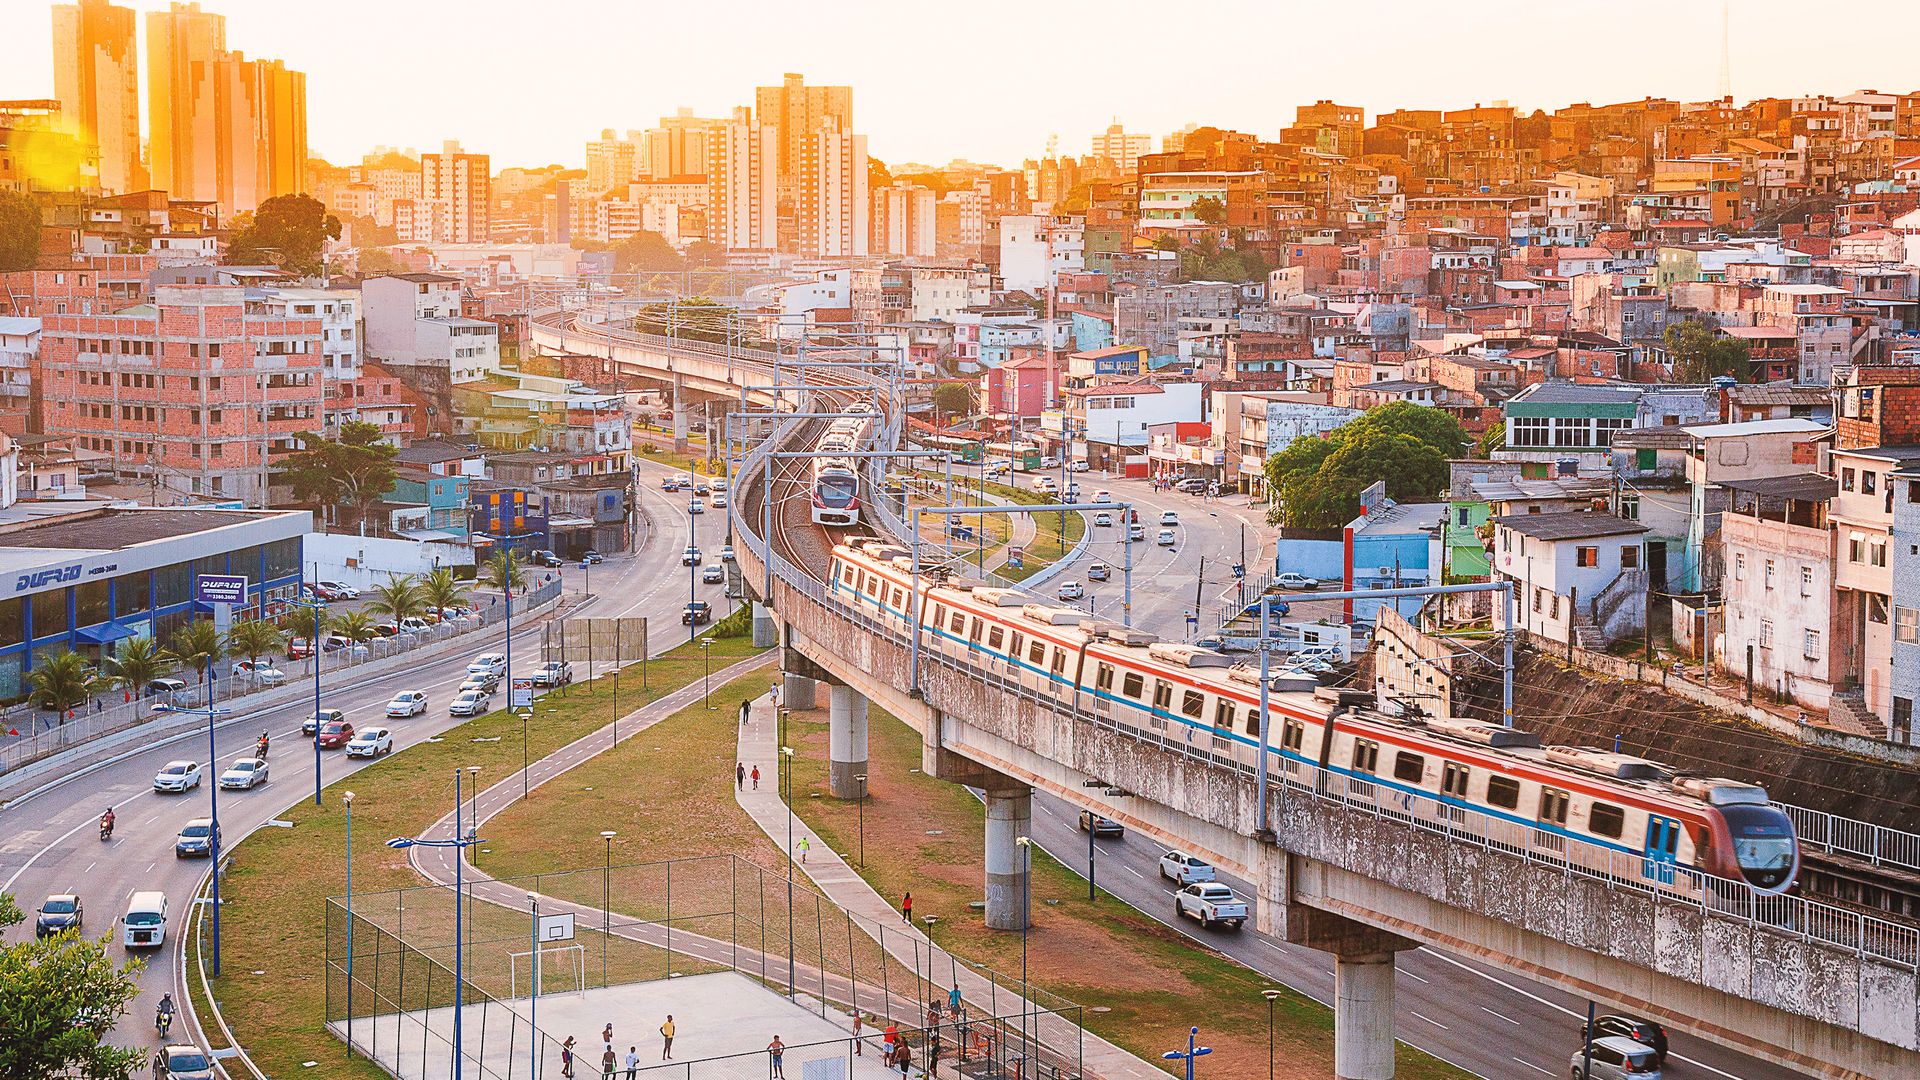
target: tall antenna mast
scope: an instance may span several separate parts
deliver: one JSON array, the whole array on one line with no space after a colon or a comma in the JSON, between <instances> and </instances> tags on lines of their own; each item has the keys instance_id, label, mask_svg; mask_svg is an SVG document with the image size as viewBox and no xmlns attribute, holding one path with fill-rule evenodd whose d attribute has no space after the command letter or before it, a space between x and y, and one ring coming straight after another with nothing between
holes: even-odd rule
<instances>
[{"instance_id":1,"label":"tall antenna mast","mask_svg":"<svg viewBox=\"0 0 1920 1080\"><path fill-rule=\"evenodd\" d=\"M1718 90L1722 99L1731 99L1730 50L1730 2L1723 0L1722 9L1722 35Z\"/></svg>"}]
</instances>

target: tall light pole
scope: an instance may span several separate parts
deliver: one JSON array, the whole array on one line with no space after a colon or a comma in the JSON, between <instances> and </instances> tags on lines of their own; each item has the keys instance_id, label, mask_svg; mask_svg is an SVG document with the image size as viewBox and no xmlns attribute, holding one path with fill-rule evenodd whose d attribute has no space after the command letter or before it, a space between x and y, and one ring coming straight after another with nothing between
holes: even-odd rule
<instances>
[{"instance_id":1,"label":"tall light pole","mask_svg":"<svg viewBox=\"0 0 1920 1080\"><path fill-rule=\"evenodd\" d=\"M1190 1029L1187 1049L1164 1052L1161 1057L1166 1060L1185 1059L1185 1080L1194 1080L1195 1060L1212 1052L1212 1048L1197 1046L1196 1041L1198 1029L1196 1025Z\"/></svg>"},{"instance_id":2,"label":"tall light pole","mask_svg":"<svg viewBox=\"0 0 1920 1080\"><path fill-rule=\"evenodd\" d=\"M1265 989L1261 992L1268 1005L1269 1053L1269 1080L1274 1079L1275 1046L1274 1007L1277 1000L1283 993L1278 989Z\"/></svg>"},{"instance_id":3,"label":"tall light pole","mask_svg":"<svg viewBox=\"0 0 1920 1080\"><path fill-rule=\"evenodd\" d=\"M538 1056L539 1040L537 1034L537 1002L539 990L540 967L539 916L539 895L530 890L526 895L529 903L531 920L532 978L529 1001L529 1078L538 1077Z\"/></svg>"},{"instance_id":4,"label":"tall light pole","mask_svg":"<svg viewBox=\"0 0 1920 1080\"><path fill-rule=\"evenodd\" d=\"M791 799L791 771L794 748L783 745L779 747L782 766L781 789L786 811L786 876L789 972L789 999L794 999L796 973L794 956L793 903L794 876L795 870L793 856L793 813Z\"/></svg>"},{"instance_id":5,"label":"tall light pole","mask_svg":"<svg viewBox=\"0 0 1920 1080\"><path fill-rule=\"evenodd\" d=\"M320 742L320 729L322 725L320 715L322 697L321 682L322 630L324 606L316 594L313 599L294 599L288 603L307 611L311 617L310 656L313 664L314 728L313 746L315 769L314 802L316 806L322 805L322 756ZM318 567L317 562L314 566L314 581L318 582Z\"/></svg>"},{"instance_id":6,"label":"tall light pole","mask_svg":"<svg viewBox=\"0 0 1920 1080\"><path fill-rule=\"evenodd\" d=\"M461 898L464 892L463 859L461 849L485 842L477 836L463 837L457 835L449 839L431 839L396 837L385 842L388 847L401 850L417 846L455 849L455 918L456 930L454 1011L453 1016L453 1080L461 1080L463 1073L462 1046L463 976L464 931ZM456 792L456 822L461 801L461 770L455 768Z\"/></svg>"},{"instance_id":7,"label":"tall light pole","mask_svg":"<svg viewBox=\"0 0 1920 1080\"><path fill-rule=\"evenodd\" d=\"M695 472L691 455L689 455L687 488L689 521L688 548L690 552L697 552L697 515L692 511L697 499L697 489L695 485ZM696 597L698 571L697 560L690 558L687 561L689 577L688 604L692 604ZM697 635L697 621L688 615L689 643L693 642ZM771 489L764 493L770 501ZM691 605L688 610L692 611Z\"/></svg>"},{"instance_id":8,"label":"tall light pole","mask_svg":"<svg viewBox=\"0 0 1920 1080\"><path fill-rule=\"evenodd\" d=\"M603 830L600 834L605 843L605 860L603 874L603 989L607 984L607 952L611 941L610 920L610 886L611 864L611 845L617 833L611 830Z\"/></svg>"},{"instance_id":9,"label":"tall light pole","mask_svg":"<svg viewBox=\"0 0 1920 1080\"><path fill-rule=\"evenodd\" d=\"M1021 970L1022 995L1021 1016L1022 1057L1030 1056L1028 1013L1030 1002L1030 986L1028 974L1028 942L1031 920L1031 853L1033 842L1029 836L1019 836L1015 842L1022 849L1023 867L1022 881Z\"/></svg>"},{"instance_id":10,"label":"tall light pole","mask_svg":"<svg viewBox=\"0 0 1920 1080\"><path fill-rule=\"evenodd\" d=\"M699 638L698 642L703 658L705 670L703 678L703 689L706 709L710 711L716 709L711 700L710 686L711 682L711 650L712 640L711 636Z\"/></svg>"},{"instance_id":11,"label":"tall light pole","mask_svg":"<svg viewBox=\"0 0 1920 1080\"><path fill-rule=\"evenodd\" d=\"M342 799L346 816L346 897L347 919L346 934L347 954L346 1003L346 1053L350 1059L353 1054L351 1023L353 1015L352 1008L353 965L352 854L352 812L354 793L350 790L343 793Z\"/></svg>"},{"instance_id":12,"label":"tall light pole","mask_svg":"<svg viewBox=\"0 0 1920 1080\"><path fill-rule=\"evenodd\" d=\"M864 806L868 798L868 775L860 774L854 778L860 783L860 794L857 813L859 824L859 865L864 869Z\"/></svg>"}]
</instances>

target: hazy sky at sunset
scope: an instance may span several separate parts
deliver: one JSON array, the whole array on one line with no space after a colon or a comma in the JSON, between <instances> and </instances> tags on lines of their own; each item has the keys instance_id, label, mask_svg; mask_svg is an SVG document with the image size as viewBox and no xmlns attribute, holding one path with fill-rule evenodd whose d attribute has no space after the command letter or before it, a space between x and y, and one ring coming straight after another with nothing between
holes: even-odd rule
<instances>
[{"instance_id":1,"label":"hazy sky at sunset","mask_svg":"<svg viewBox=\"0 0 1920 1080\"><path fill-rule=\"evenodd\" d=\"M1503 99L1524 109L1655 96L1699 100L1718 91L1721 5L1699 0L1429 0L1101 3L877 0L705 0L204 0L202 7L227 15L228 46L308 72L310 147L337 163L379 143L430 149L449 137L504 164L581 163L583 142L605 127L643 129L683 104L709 116L752 101L752 88L794 70L812 82L852 84L855 120L877 158L942 163L953 157L1008 163L1041 153L1051 132L1073 154L1113 118L1157 136L1195 120L1271 136L1292 118L1294 105L1324 97L1378 111L1404 106L1452 108ZM1732 89L1737 98L1920 88L1920 2L1893 0L1814 4L1793 0L1732 0ZM35 0L0 0L0 98L52 96L49 5ZM130 0L140 12L165 6L152 0Z\"/></svg>"}]
</instances>

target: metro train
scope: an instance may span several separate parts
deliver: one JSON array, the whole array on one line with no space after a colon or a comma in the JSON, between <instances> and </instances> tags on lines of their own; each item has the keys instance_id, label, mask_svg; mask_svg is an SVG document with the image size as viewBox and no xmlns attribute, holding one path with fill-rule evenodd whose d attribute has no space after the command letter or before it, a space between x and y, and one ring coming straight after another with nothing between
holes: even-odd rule
<instances>
[{"instance_id":1,"label":"metro train","mask_svg":"<svg viewBox=\"0 0 1920 1080\"><path fill-rule=\"evenodd\" d=\"M860 521L859 474L858 455L864 447L875 418L867 406L856 405L848 409L848 415L834 421L814 451L825 456L812 458L811 520L817 524L839 527L855 527Z\"/></svg>"},{"instance_id":2,"label":"metro train","mask_svg":"<svg viewBox=\"0 0 1920 1080\"><path fill-rule=\"evenodd\" d=\"M1799 844L1791 821L1759 785L1681 774L1658 762L1590 747L1542 746L1536 734L1479 721L1395 717L1363 707L1372 695L1307 686L1293 679L1269 684L1268 768L1298 782L1458 831L1467 831L1514 850L1527 850L1668 891L1697 897L1708 885L1700 875L1744 883L1757 893L1783 894L1794 885L1800 866ZM870 539L836 545L828 588L834 602L901 629L919 622L922 646L1017 681L1030 692L1070 699L1073 706L1162 738L1175 738L1257 768L1259 745L1259 670L1212 649L1164 641L1019 591L922 577L916 597L907 548Z\"/></svg>"}]
</instances>

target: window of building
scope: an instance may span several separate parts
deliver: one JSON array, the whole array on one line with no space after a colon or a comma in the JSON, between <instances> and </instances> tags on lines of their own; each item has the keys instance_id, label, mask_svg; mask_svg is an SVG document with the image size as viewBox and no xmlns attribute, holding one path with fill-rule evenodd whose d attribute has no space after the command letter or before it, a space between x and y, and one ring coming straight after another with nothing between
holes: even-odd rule
<instances>
[{"instance_id":1,"label":"window of building","mask_svg":"<svg viewBox=\"0 0 1920 1080\"><path fill-rule=\"evenodd\" d=\"M1804 632L1803 647L1803 657L1810 660L1818 660L1821 655L1821 632L1809 629Z\"/></svg>"},{"instance_id":2,"label":"window of building","mask_svg":"<svg viewBox=\"0 0 1920 1080\"><path fill-rule=\"evenodd\" d=\"M1744 580L1746 568L1746 557L1744 552L1736 552L1734 558L1734 576L1736 580Z\"/></svg>"},{"instance_id":3,"label":"window of building","mask_svg":"<svg viewBox=\"0 0 1920 1080\"><path fill-rule=\"evenodd\" d=\"M1548 418L1534 417L1517 417L1512 419L1509 431L1509 444L1516 447L1548 447L1551 442L1551 423Z\"/></svg>"},{"instance_id":4,"label":"window of building","mask_svg":"<svg viewBox=\"0 0 1920 1080\"><path fill-rule=\"evenodd\" d=\"M1764 576L1764 588L1770 592L1774 587L1776 566L1774 560L1769 558L1765 561Z\"/></svg>"},{"instance_id":5,"label":"window of building","mask_svg":"<svg viewBox=\"0 0 1920 1080\"><path fill-rule=\"evenodd\" d=\"M111 617L108 580L97 579L85 582L75 587L75 627L93 626L109 621Z\"/></svg>"},{"instance_id":6,"label":"window of building","mask_svg":"<svg viewBox=\"0 0 1920 1080\"><path fill-rule=\"evenodd\" d=\"M1860 476L1861 494L1872 495L1877 493L1878 474L1870 470L1862 470Z\"/></svg>"},{"instance_id":7,"label":"window of building","mask_svg":"<svg viewBox=\"0 0 1920 1080\"><path fill-rule=\"evenodd\" d=\"M1813 595L1814 577L1814 569L1810 566L1802 566L1800 573L1800 594L1804 597Z\"/></svg>"},{"instance_id":8,"label":"window of building","mask_svg":"<svg viewBox=\"0 0 1920 1080\"><path fill-rule=\"evenodd\" d=\"M1641 500L1638 494L1626 494L1620 498L1619 516L1626 520L1635 521L1639 520L1641 509Z\"/></svg>"},{"instance_id":9,"label":"window of building","mask_svg":"<svg viewBox=\"0 0 1920 1080\"><path fill-rule=\"evenodd\" d=\"M1770 649L1773 644L1773 625L1772 620L1762 618L1760 622L1758 634L1758 646L1763 649Z\"/></svg>"},{"instance_id":10,"label":"window of building","mask_svg":"<svg viewBox=\"0 0 1920 1080\"><path fill-rule=\"evenodd\" d=\"M1864 558L1865 538L1863 533L1854 532L1849 534L1849 561L1853 563L1861 563Z\"/></svg>"},{"instance_id":11,"label":"window of building","mask_svg":"<svg viewBox=\"0 0 1920 1080\"><path fill-rule=\"evenodd\" d=\"M1621 836L1624 826L1624 810L1620 807L1606 803L1594 802L1589 812L1589 826L1596 835L1617 838Z\"/></svg>"},{"instance_id":12,"label":"window of building","mask_svg":"<svg viewBox=\"0 0 1920 1080\"><path fill-rule=\"evenodd\" d=\"M1894 609L1894 636L1896 641L1920 645L1920 609L1897 605Z\"/></svg>"},{"instance_id":13,"label":"window of building","mask_svg":"<svg viewBox=\"0 0 1920 1080\"><path fill-rule=\"evenodd\" d=\"M1598 546L1578 546L1576 550L1576 565L1585 568L1598 567Z\"/></svg>"},{"instance_id":14,"label":"window of building","mask_svg":"<svg viewBox=\"0 0 1920 1080\"><path fill-rule=\"evenodd\" d=\"M69 629L67 602L68 588L58 588L31 595L32 632L36 639L66 634Z\"/></svg>"},{"instance_id":15,"label":"window of building","mask_svg":"<svg viewBox=\"0 0 1920 1080\"><path fill-rule=\"evenodd\" d=\"M1520 785L1518 781L1509 777L1498 775L1490 775L1488 779L1487 800L1492 805L1507 809L1517 809L1520 796Z\"/></svg>"},{"instance_id":16,"label":"window of building","mask_svg":"<svg viewBox=\"0 0 1920 1080\"><path fill-rule=\"evenodd\" d=\"M1883 594L1869 593L1866 596L1866 617L1868 622L1879 625L1886 625L1890 620L1890 605L1889 598Z\"/></svg>"},{"instance_id":17,"label":"window of building","mask_svg":"<svg viewBox=\"0 0 1920 1080\"><path fill-rule=\"evenodd\" d=\"M1887 566L1887 541L1878 537L1869 543L1869 562L1871 566L1882 567Z\"/></svg>"},{"instance_id":18,"label":"window of building","mask_svg":"<svg viewBox=\"0 0 1920 1080\"><path fill-rule=\"evenodd\" d=\"M1621 566L1623 570L1637 569L1639 562L1639 549L1637 545L1629 545L1621 548Z\"/></svg>"},{"instance_id":19,"label":"window of building","mask_svg":"<svg viewBox=\"0 0 1920 1080\"><path fill-rule=\"evenodd\" d=\"M1841 472L1840 486L1842 491L1856 491L1856 470L1851 467L1842 467Z\"/></svg>"}]
</instances>

